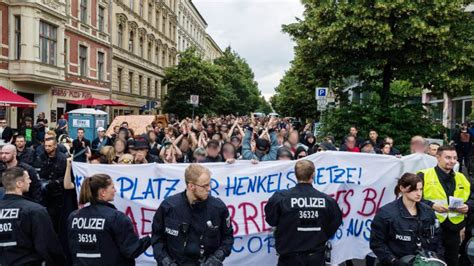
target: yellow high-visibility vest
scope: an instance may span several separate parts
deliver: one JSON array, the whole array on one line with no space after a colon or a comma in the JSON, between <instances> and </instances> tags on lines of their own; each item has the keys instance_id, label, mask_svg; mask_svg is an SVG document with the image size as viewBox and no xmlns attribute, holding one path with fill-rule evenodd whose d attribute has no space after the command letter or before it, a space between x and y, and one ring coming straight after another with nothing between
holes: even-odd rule
<instances>
[{"instance_id":1,"label":"yellow high-visibility vest","mask_svg":"<svg viewBox=\"0 0 474 266\"><path fill-rule=\"evenodd\" d=\"M448 198L444 189L436 173L435 168L430 168L420 171L420 172L424 173L423 196L424 200L429 200L435 203L441 204L446 207L449 206L448 202ZM467 201L471 193L470 187L470 183L467 179L462 173L456 172L454 177L455 181L455 186L454 197L462 199L465 203ZM436 216L440 223L444 222L447 218L454 224L458 224L462 222L465 218L464 214L457 212L453 211L449 211L446 213L441 213L435 212Z\"/></svg>"}]
</instances>

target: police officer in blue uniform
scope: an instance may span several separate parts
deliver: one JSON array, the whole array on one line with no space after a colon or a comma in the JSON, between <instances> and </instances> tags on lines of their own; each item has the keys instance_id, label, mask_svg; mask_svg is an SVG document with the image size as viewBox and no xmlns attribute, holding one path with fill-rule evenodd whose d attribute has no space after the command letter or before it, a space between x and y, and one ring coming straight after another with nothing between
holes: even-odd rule
<instances>
[{"instance_id":1,"label":"police officer in blue uniform","mask_svg":"<svg viewBox=\"0 0 474 266\"><path fill-rule=\"evenodd\" d=\"M152 226L152 241L154 256L158 264L163 266L178 265L190 265L213 266L222 265L223 260L230 255L234 239L228 208L221 200L209 195L210 190L211 174L207 168L197 164L191 164L185 171L186 190L164 200L155 214Z\"/></svg>"},{"instance_id":2,"label":"police officer in blue uniform","mask_svg":"<svg viewBox=\"0 0 474 266\"><path fill-rule=\"evenodd\" d=\"M45 262L49 265L65 265L66 263L62 248L58 238L55 233L49 215L44 207L23 197L22 194L28 192L31 181L27 171L19 167L13 167L5 170L2 176L2 183L6 192L4 198L0 200L0 265L41 265Z\"/></svg>"},{"instance_id":3,"label":"police officer in blue uniform","mask_svg":"<svg viewBox=\"0 0 474 266\"><path fill-rule=\"evenodd\" d=\"M295 187L274 193L265 207L266 222L275 228L274 234L277 253L279 254L278 265L309 265L314 266L325 265L325 255L326 243L334 234L342 222L342 212L334 199L327 195L317 190L312 186L315 173L315 166L311 161L305 160L301 160L296 163L295 168L295 173L298 183Z\"/></svg>"},{"instance_id":4,"label":"police officer in blue uniform","mask_svg":"<svg viewBox=\"0 0 474 266\"><path fill-rule=\"evenodd\" d=\"M382 265L403 265L403 263L410 263L407 256L414 255L420 255L430 257L443 257L443 249L440 237L440 227L433 211L429 206L421 202L423 187L423 181L419 176L409 173L405 173L399 180L394 192L399 199L387 204L379 209L371 225L370 247L378 258Z\"/></svg>"},{"instance_id":5,"label":"police officer in blue uniform","mask_svg":"<svg viewBox=\"0 0 474 266\"><path fill-rule=\"evenodd\" d=\"M97 174L85 179L81 187L79 204L88 204L83 208L71 213L68 220L68 237L71 256L73 261L73 265L112 265L116 266L125 265L135 265L135 259L143 253L151 244L151 240L149 236L139 239L134 231L132 222L126 215L116 209L109 201L113 201L115 193L115 188L112 180L110 176L103 174Z\"/></svg>"}]
</instances>

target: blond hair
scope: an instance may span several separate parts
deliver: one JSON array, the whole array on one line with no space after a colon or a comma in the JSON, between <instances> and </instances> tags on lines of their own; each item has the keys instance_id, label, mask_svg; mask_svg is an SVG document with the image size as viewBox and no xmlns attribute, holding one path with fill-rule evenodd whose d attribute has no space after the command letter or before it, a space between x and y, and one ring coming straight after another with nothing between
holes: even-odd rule
<instances>
[{"instance_id":1,"label":"blond hair","mask_svg":"<svg viewBox=\"0 0 474 266\"><path fill-rule=\"evenodd\" d=\"M314 163L308 160L301 160L295 163L295 174L298 181L304 181L302 182L308 181L312 178L315 171L315 168Z\"/></svg>"},{"instance_id":2,"label":"blond hair","mask_svg":"<svg viewBox=\"0 0 474 266\"><path fill-rule=\"evenodd\" d=\"M193 163L188 166L185 171L185 183L187 184L196 182L197 179L204 173L209 175L210 177L211 175L211 173L209 169L199 164Z\"/></svg>"}]
</instances>

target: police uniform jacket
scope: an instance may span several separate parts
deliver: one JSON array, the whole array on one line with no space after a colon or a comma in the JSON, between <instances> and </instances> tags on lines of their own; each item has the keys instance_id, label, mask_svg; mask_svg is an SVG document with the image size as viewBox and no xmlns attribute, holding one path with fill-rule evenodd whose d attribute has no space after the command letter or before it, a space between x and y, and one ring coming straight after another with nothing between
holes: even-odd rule
<instances>
[{"instance_id":1,"label":"police uniform jacket","mask_svg":"<svg viewBox=\"0 0 474 266\"><path fill-rule=\"evenodd\" d=\"M159 265L164 258L168 257L175 261L179 265L199 265L199 260L215 254L221 261L230 254L234 239L233 236L233 231L228 210L226 206L220 199L210 196L204 201L190 205L185 192L176 194L164 200L157 211L154 216L152 228L152 241L154 256Z\"/></svg>"},{"instance_id":2,"label":"police uniform jacket","mask_svg":"<svg viewBox=\"0 0 474 266\"><path fill-rule=\"evenodd\" d=\"M289 255L297 253L324 252L326 241L332 237L342 222L342 214L335 200L329 196L313 188L312 184L308 183L299 183L291 189L275 192L269 200L265 208L265 218L268 224L276 228L274 232L277 252L281 255Z\"/></svg>"},{"instance_id":3,"label":"police uniform jacket","mask_svg":"<svg viewBox=\"0 0 474 266\"><path fill-rule=\"evenodd\" d=\"M124 265L135 265L135 259L143 253L151 244L149 236L140 239L135 233L131 219L123 213L117 210L114 205L103 201L97 202L71 213L68 219L68 235L69 247L73 261L73 265L98 265L102 266L109 265L117 266Z\"/></svg>"},{"instance_id":4,"label":"police uniform jacket","mask_svg":"<svg viewBox=\"0 0 474 266\"><path fill-rule=\"evenodd\" d=\"M403 203L401 198L398 199L388 204L379 209L371 225L371 230L370 247L382 264L388 264L395 259L399 259L404 256L409 255L416 255L418 248L417 243L419 243L424 251L431 251L436 253L440 257L444 256L440 236L440 229L436 222L436 218L434 213L429 206L423 203L417 203L417 216L412 216L408 211Z\"/></svg>"},{"instance_id":5,"label":"police uniform jacket","mask_svg":"<svg viewBox=\"0 0 474 266\"><path fill-rule=\"evenodd\" d=\"M46 261L47 265L65 265L66 263L61 245L54 231L49 215L44 207L21 196L10 194L6 194L0 202L0 265L41 265L42 261Z\"/></svg>"}]
</instances>

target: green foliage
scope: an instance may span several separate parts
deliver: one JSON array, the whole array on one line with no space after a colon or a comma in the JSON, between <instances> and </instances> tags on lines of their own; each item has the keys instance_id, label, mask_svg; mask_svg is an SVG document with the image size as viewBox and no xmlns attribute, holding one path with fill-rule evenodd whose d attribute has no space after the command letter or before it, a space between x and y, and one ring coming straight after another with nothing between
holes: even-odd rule
<instances>
[{"instance_id":1,"label":"green foliage","mask_svg":"<svg viewBox=\"0 0 474 266\"><path fill-rule=\"evenodd\" d=\"M317 104L314 93L314 86L308 84L308 81L305 76L297 73L297 67L293 67L288 71L287 71L276 89L275 88L276 93L271 100L272 106L276 112L283 116L298 117L304 119L309 118L313 118L317 116Z\"/></svg>"},{"instance_id":2,"label":"green foliage","mask_svg":"<svg viewBox=\"0 0 474 266\"><path fill-rule=\"evenodd\" d=\"M355 1L324 1L302 0L305 6L304 19L292 24L283 26L284 31L290 34L297 43L296 58L302 63L299 65L318 80L339 80L352 76L364 82L364 89L379 93L382 105L389 104L393 80L401 80L408 82L415 88L427 88L436 93L447 92L452 95L462 94L470 91L473 85L474 73L474 20L471 14L464 11L466 1L457 0L443 1L377 1L373 0Z\"/></svg>"},{"instance_id":3,"label":"green foliage","mask_svg":"<svg viewBox=\"0 0 474 266\"><path fill-rule=\"evenodd\" d=\"M369 104L367 105L355 105L345 106L324 112L324 122L321 128L321 136L334 135L337 141L341 139L349 133L349 129L353 124L358 127L360 136L368 140L369 130L376 129L380 137L390 136L394 139L395 147L399 148L402 153L408 153L411 136L419 135L426 137L443 138L440 134L443 130L442 126L431 119L431 118L425 111L421 105L400 105L389 107L382 107L377 104Z\"/></svg>"},{"instance_id":4,"label":"green foliage","mask_svg":"<svg viewBox=\"0 0 474 266\"><path fill-rule=\"evenodd\" d=\"M370 127L378 130L380 136L388 135L393 137L398 147L406 151L411 136L419 134L427 137L436 135L444 129L430 119L421 106L406 104L408 100L421 96L422 89L430 89L435 95L447 92L452 96L464 95L474 90L474 17L464 9L469 1L456 0L444 1L400 1L396 0L326 1L302 0L305 10L303 17L295 23L283 26L283 31L289 34L296 43L295 56L290 69L281 81L272 100L272 105L280 114L315 118L317 114L314 98L314 88L318 86L329 86L335 90L339 104L338 108L329 111L324 115L323 134L333 134L340 139L347 133L350 125L355 124L361 128L361 134L367 136ZM366 105L351 105L344 89L353 86L352 91L364 91Z\"/></svg>"},{"instance_id":5,"label":"green foliage","mask_svg":"<svg viewBox=\"0 0 474 266\"><path fill-rule=\"evenodd\" d=\"M192 106L188 103L190 96L194 94L199 95L200 106L195 111L196 115L208 114L214 112L216 108L215 103L223 98L224 94L222 82L219 72L216 66L204 60L197 54L195 49L191 48L180 54L180 60L177 66L167 69L164 84L168 84L168 93L165 97L164 106L165 113L172 113L181 116L192 116Z\"/></svg>"},{"instance_id":6,"label":"green foliage","mask_svg":"<svg viewBox=\"0 0 474 266\"><path fill-rule=\"evenodd\" d=\"M229 46L225 51L223 56L215 60L214 63L207 61L197 54L195 48L188 49L180 54L180 59L178 65L167 69L164 83L168 85L168 93L165 99L164 108L165 112L179 115L180 117L191 116L192 107L188 102L191 94L199 95L200 99L200 106L194 110L196 115L211 114L248 114L257 110L271 110L270 106L262 97L257 84L254 80L254 75L249 65L238 54L233 52Z\"/></svg>"}]
</instances>

